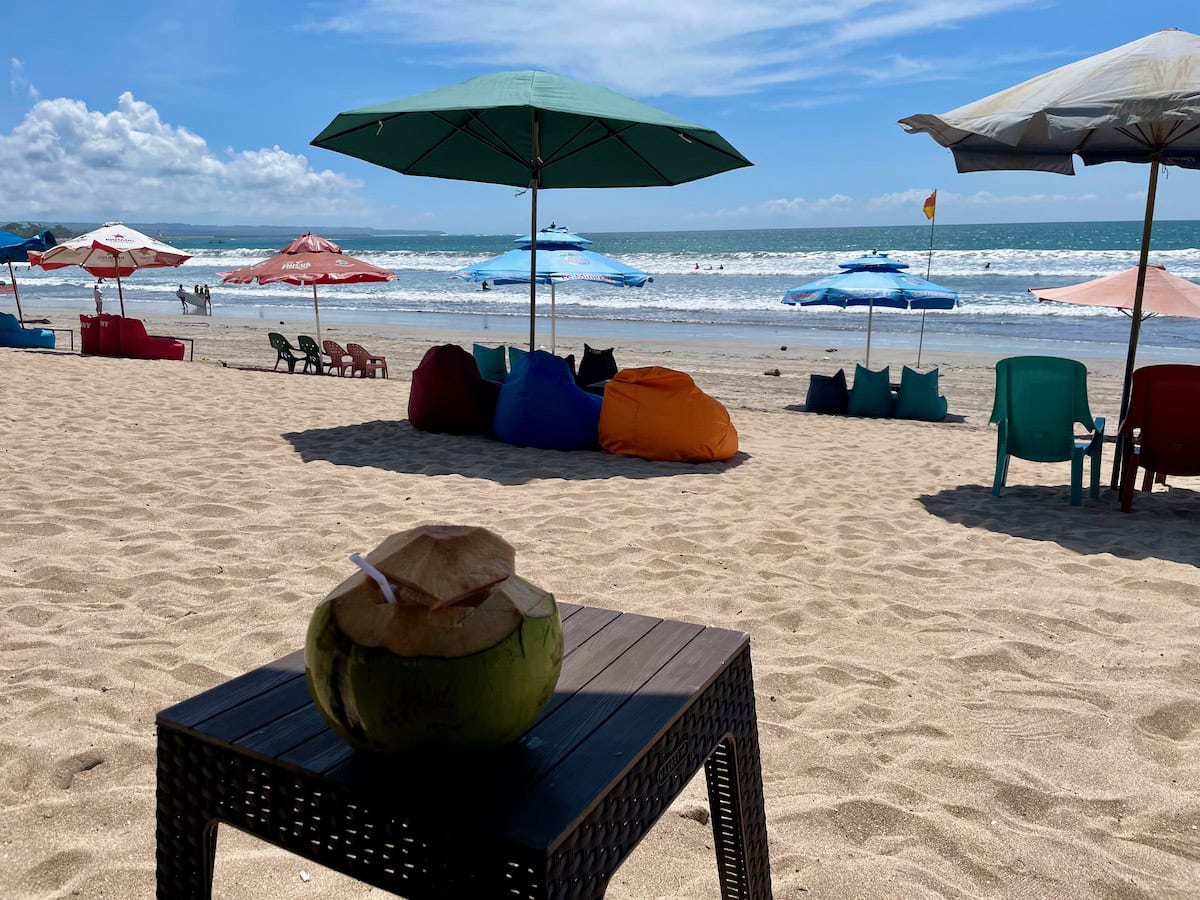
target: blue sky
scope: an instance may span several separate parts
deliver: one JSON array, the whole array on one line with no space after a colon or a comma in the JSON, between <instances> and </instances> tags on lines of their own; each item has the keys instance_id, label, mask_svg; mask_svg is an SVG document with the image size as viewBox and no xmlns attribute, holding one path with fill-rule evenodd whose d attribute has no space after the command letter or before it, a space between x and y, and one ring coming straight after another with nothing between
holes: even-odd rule
<instances>
[{"instance_id":1,"label":"blue sky","mask_svg":"<svg viewBox=\"0 0 1200 900\"><path fill-rule=\"evenodd\" d=\"M551 5L507 0L316 2L263 0L146 3L72 3L33 25L4 28L0 57L9 67L9 87L0 102L0 221L179 221L220 224L361 225L467 233L509 233L527 229L528 200L509 188L402 176L307 144L336 113L506 69L541 68L601 84L717 130L757 165L674 188L542 192L541 214L582 231L610 231L911 224L923 222L921 199L939 188L939 224L1142 218L1147 168L1133 165L1078 166L1075 178L1043 173L955 173L951 155L926 136L906 136L895 120L916 112L943 112L1051 69L1171 26L1200 33L1200 5L1193 0L755 0L599 0ZM1158 218L1200 218L1200 172L1172 169L1158 191Z\"/></svg>"}]
</instances>

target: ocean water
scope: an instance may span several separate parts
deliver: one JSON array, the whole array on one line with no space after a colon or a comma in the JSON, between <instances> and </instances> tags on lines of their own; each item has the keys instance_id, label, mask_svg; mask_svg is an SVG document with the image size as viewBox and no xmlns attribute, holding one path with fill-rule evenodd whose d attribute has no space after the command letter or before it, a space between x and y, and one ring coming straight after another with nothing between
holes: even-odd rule
<instances>
[{"instance_id":1,"label":"ocean water","mask_svg":"<svg viewBox=\"0 0 1200 900\"><path fill-rule=\"evenodd\" d=\"M1131 222L937 226L931 256L928 226L621 233L589 233L594 249L652 273L654 281L643 288L617 288L595 284L562 284L555 289L558 336L650 336L860 346L865 343L867 309L793 308L780 302L786 290L836 270L838 263L875 248L909 263L913 272L958 291L963 305L954 311L927 314L924 345L930 348L1123 356L1129 319L1117 311L1036 302L1026 289L1070 284L1136 266L1142 223ZM379 236L343 238L327 232L345 251L397 272L398 280L387 284L319 286L322 322L362 322L520 331L527 329L528 286L497 286L488 291L451 277L456 269L511 249L514 235ZM179 313L176 285L209 284L215 314L297 323L311 322L311 287L220 285L220 273L272 255L287 241L258 238L174 239L162 237L194 256L180 268L141 270L122 282L127 312ZM78 268L47 272L22 266L18 270L23 306L34 314L39 306L68 306L90 311L92 278ZM1150 261L1184 277L1200 281L1200 221L1156 222ZM1186 361L1200 355L1200 320L1152 318L1142 328L1143 355ZM874 346L915 347L920 312L876 310L872 341ZM549 316L550 288L539 287L539 314ZM115 285L108 284L105 309L115 309ZM539 337L549 337L549 320L539 322Z\"/></svg>"}]
</instances>

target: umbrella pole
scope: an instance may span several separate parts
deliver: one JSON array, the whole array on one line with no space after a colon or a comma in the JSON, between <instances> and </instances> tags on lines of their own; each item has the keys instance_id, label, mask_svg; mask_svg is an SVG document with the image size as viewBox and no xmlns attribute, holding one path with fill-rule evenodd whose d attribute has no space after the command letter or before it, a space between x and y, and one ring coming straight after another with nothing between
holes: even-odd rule
<instances>
[{"instance_id":1,"label":"umbrella pole","mask_svg":"<svg viewBox=\"0 0 1200 900\"><path fill-rule=\"evenodd\" d=\"M1127 414L1132 380L1142 317L1142 309L1149 249L1151 239L1158 175L1160 163L1156 155L1151 164L1135 293L1131 317L1130 335L1123 384L1116 445L1110 487L1118 489L1122 466L1123 442L1119 429Z\"/></svg>"},{"instance_id":2,"label":"umbrella pole","mask_svg":"<svg viewBox=\"0 0 1200 900\"><path fill-rule=\"evenodd\" d=\"M19 293L17 288L17 284L11 261L7 261L10 274L10 279L13 286L14 299L16 304L19 322L24 328L23 315L19 300Z\"/></svg>"},{"instance_id":3,"label":"umbrella pole","mask_svg":"<svg viewBox=\"0 0 1200 900\"><path fill-rule=\"evenodd\" d=\"M873 312L873 299L869 301L868 329L866 351L865 368L869 369L871 340Z\"/></svg>"},{"instance_id":4,"label":"umbrella pole","mask_svg":"<svg viewBox=\"0 0 1200 900\"><path fill-rule=\"evenodd\" d=\"M118 295L121 313L121 317L125 317L125 312L123 302L123 294L119 272L119 268L116 271L116 278L118 290Z\"/></svg>"},{"instance_id":5,"label":"umbrella pole","mask_svg":"<svg viewBox=\"0 0 1200 900\"><path fill-rule=\"evenodd\" d=\"M315 281L312 286L313 290L314 311L317 335L317 343L318 347L322 347L321 331L319 317L319 310L317 294L317 286Z\"/></svg>"},{"instance_id":6,"label":"umbrella pole","mask_svg":"<svg viewBox=\"0 0 1200 900\"><path fill-rule=\"evenodd\" d=\"M537 267L536 263L537 247L537 200L540 171L539 124L536 108L532 112L532 148L531 171L531 252L530 275L530 330L529 349L531 353L535 350L536 328L536 311Z\"/></svg>"},{"instance_id":7,"label":"umbrella pole","mask_svg":"<svg viewBox=\"0 0 1200 900\"><path fill-rule=\"evenodd\" d=\"M551 346L550 350L552 354L556 352L556 292L555 283L551 281L552 296L551 299L552 304L551 325Z\"/></svg>"},{"instance_id":8,"label":"umbrella pole","mask_svg":"<svg viewBox=\"0 0 1200 900\"><path fill-rule=\"evenodd\" d=\"M923 345L923 336L925 325L926 310L922 310L922 317L916 366L919 370L921 366L921 361Z\"/></svg>"}]
</instances>

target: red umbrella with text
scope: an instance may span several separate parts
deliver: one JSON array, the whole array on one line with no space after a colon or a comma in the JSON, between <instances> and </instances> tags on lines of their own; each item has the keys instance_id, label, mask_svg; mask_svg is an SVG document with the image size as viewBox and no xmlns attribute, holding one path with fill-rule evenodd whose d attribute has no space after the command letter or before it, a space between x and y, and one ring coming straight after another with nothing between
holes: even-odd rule
<instances>
[{"instance_id":1,"label":"red umbrella with text","mask_svg":"<svg viewBox=\"0 0 1200 900\"><path fill-rule=\"evenodd\" d=\"M238 270L221 273L223 283L248 284L256 281L260 284L283 283L312 286L318 347L321 343L317 284L385 282L398 278L394 273L343 253L339 245L317 235L306 233L289 244L276 255Z\"/></svg>"},{"instance_id":2,"label":"red umbrella with text","mask_svg":"<svg viewBox=\"0 0 1200 900\"><path fill-rule=\"evenodd\" d=\"M171 246L120 223L106 223L101 228L63 242L43 252L29 251L30 264L49 270L77 265L96 277L116 278L122 317L125 315L120 277L127 277L140 268L176 267L192 257Z\"/></svg>"}]
</instances>

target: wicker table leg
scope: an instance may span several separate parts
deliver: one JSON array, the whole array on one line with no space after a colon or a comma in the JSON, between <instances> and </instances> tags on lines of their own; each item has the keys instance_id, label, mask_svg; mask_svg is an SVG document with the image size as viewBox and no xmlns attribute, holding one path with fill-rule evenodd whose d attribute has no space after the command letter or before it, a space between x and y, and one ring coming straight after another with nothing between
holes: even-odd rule
<instances>
[{"instance_id":1,"label":"wicker table leg","mask_svg":"<svg viewBox=\"0 0 1200 900\"><path fill-rule=\"evenodd\" d=\"M207 900L211 898L217 836L217 821L209 817L203 799L189 791L188 779L175 769L176 760L164 745L163 735L160 731L157 776L156 805L156 893L159 900ZM183 739L176 737L166 742L172 745Z\"/></svg>"},{"instance_id":2,"label":"wicker table leg","mask_svg":"<svg viewBox=\"0 0 1200 900\"><path fill-rule=\"evenodd\" d=\"M744 678L739 679L747 693L736 711L731 734L720 742L705 764L717 864L723 900L768 900L772 895L760 756L748 652L733 666L744 671Z\"/></svg>"}]
</instances>

